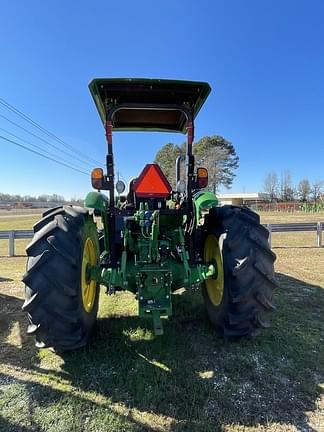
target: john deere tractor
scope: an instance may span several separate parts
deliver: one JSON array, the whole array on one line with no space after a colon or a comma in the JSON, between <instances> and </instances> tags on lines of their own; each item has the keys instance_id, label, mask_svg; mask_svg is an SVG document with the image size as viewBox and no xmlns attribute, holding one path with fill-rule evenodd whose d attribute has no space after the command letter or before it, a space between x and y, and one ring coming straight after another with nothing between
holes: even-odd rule
<instances>
[{"instance_id":1,"label":"john deere tractor","mask_svg":"<svg viewBox=\"0 0 324 432\"><path fill-rule=\"evenodd\" d=\"M100 286L105 286L108 295L120 290L129 290L137 296L139 317L150 317L155 334L162 335L163 329L161 317L168 317L173 313L172 300L173 292L180 288L191 289L200 287L209 319L216 330L227 338L250 337L258 334L261 329L269 326L269 314L273 310L274 268L275 255L269 248L267 231L260 223L259 216L247 208L228 205L220 206L217 197L207 190L209 172L203 167L196 167L193 152L194 120L210 92L210 86L204 82L179 81L151 79L94 79L88 86L105 129L107 143L106 172L101 168L95 168L91 175L93 190L86 196L84 207L61 206L48 210L34 226L34 236L27 248L28 262L23 280L26 286L26 298L22 309L28 313L28 333L35 335L37 347L48 347L61 352L87 345L96 320ZM126 186L121 181L115 182L113 150L113 131L135 131L181 132L187 135L185 163L185 176L180 173L181 157L175 161L176 189L172 190L171 185L157 164L147 164L141 173ZM130 147L130 154L136 150Z\"/></svg>"}]
</instances>

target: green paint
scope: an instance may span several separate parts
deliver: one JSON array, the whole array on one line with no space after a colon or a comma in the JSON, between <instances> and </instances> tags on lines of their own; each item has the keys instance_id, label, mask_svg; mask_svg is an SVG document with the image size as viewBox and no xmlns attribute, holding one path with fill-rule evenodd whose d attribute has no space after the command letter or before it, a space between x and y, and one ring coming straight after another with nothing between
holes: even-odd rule
<instances>
[{"instance_id":1,"label":"green paint","mask_svg":"<svg viewBox=\"0 0 324 432\"><path fill-rule=\"evenodd\" d=\"M109 252L109 241L108 234L109 236L108 221L108 215L109 201L107 196L99 192L89 192L86 197L84 203L85 207L94 209L101 216L102 222L104 229L104 242L105 250L104 254L107 255Z\"/></svg>"},{"instance_id":2,"label":"green paint","mask_svg":"<svg viewBox=\"0 0 324 432\"><path fill-rule=\"evenodd\" d=\"M214 263L194 265L190 262L187 241L184 230L188 215L174 213L161 215L159 210L149 210L149 202L141 202L137 211L118 213L118 207L110 208L108 198L99 192L90 192L85 199L85 206L95 210L95 214L101 216L104 228L104 252L102 250L99 269L91 269L91 277L95 278L100 284L105 285L110 293L120 289L126 289L137 294L139 316L152 318L156 335L163 333L161 316L170 316L172 312L172 292L179 288L190 288L195 287L207 279L215 276L217 270ZM103 79L93 79L88 85L103 124L108 119L112 119L114 130L155 130L172 131L186 133L188 124L185 116L194 119L211 91L208 83L202 82L149 79ZM199 229L199 221L203 215L203 211L217 205L218 201L214 194L202 191L195 194L193 199L196 223L192 230ZM109 240L115 241L118 246L118 262L113 261L116 267L110 266ZM108 223L111 211L115 212L114 217L118 226L112 233ZM114 108L123 109L123 117ZM147 107L143 110L143 100ZM132 103L132 110L127 106ZM172 208L172 203L167 208Z\"/></svg>"},{"instance_id":3,"label":"green paint","mask_svg":"<svg viewBox=\"0 0 324 432\"><path fill-rule=\"evenodd\" d=\"M173 105L184 106L190 110L195 118L211 91L209 84L205 82L139 78L98 78L92 80L89 84L89 89L101 119L104 125L107 117L107 112L117 104L126 104L130 103L135 104L143 103L143 96L146 104L153 104L161 106L161 112L159 117L154 124L151 117L152 112L149 108L145 110L149 117L143 116L139 122L137 109L125 110L122 123L118 123L118 115L114 123L114 130L162 131L169 131L186 133L186 126L185 121L170 119L170 111L166 111L162 112L167 105Z\"/></svg>"},{"instance_id":4,"label":"green paint","mask_svg":"<svg viewBox=\"0 0 324 432\"><path fill-rule=\"evenodd\" d=\"M166 230L165 226L160 237L160 214L158 210L150 211L147 203L141 203L139 208L131 218L129 218L123 231L123 249L121 255L120 265L116 268L105 268L99 271L92 268L91 275L101 284L107 286L109 292L113 293L117 289L126 289L137 294L139 317L152 317L156 334L163 334L161 316L170 316L172 312L172 292L181 287L189 289L198 285L208 278L213 277L218 273L214 263L206 263L202 265L190 266L189 257L186 246L183 226ZM215 203L215 197L211 193L198 203Z\"/></svg>"},{"instance_id":5,"label":"green paint","mask_svg":"<svg viewBox=\"0 0 324 432\"><path fill-rule=\"evenodd\" d=\"M205 210L209 210L209 209L218 205L218 200L216 196L212 193L208 191L200 191L195 194L193 198L194 200L195 209L196 213L196 221L198 222L202 216L202 211Z\"/></svg>"},{"instance_id":6,"label":"green paint","mask_svg":"<svg viewBox=\"0 0 324 432\"><path fill-rule=\"evenodd\" d=\"M107 212L109 202L108 197L99 192L89 192L86 197L84 202L84 206L88 208L92 208L101 212Z\"/></svg>"}]
</instances>

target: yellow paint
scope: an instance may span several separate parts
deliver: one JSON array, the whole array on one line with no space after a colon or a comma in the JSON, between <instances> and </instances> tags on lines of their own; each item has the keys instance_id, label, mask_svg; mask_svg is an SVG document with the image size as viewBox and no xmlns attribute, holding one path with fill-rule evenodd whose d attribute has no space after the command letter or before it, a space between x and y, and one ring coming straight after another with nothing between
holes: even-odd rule
<instances>
[{"instance_id":1,"label":"yellow paint","mask_svg":"<svg viewBox=\"0 0 324 432\"><path fill-rule=\"evenodd\" d=\"M86 312L90 313L94 305L95 298L96 294L97 284L96 280L92 280L87 277L87 270L89 266L94 267L97 263L97 259L96 250L92 240L88 237L85 242L84 246L82 262L81 275L81 285L83 306Z\"/></svg>"},{"instance_id":2,"label":"yellow paint","mask_svg":"<svg viewBox=\"0 0 324 432\"><path fill-rule=\"evenodd\" d=\"M215 235L208 235L208 236L205 242L204 251L204 259L205 263L216 263L217 272L217 276L206 280L205 282L208 295L211 302L214 306L218 306L221 302L223 297L224 289L224 274L222 258L218 240Z\"/></svg>"}]
</instances>

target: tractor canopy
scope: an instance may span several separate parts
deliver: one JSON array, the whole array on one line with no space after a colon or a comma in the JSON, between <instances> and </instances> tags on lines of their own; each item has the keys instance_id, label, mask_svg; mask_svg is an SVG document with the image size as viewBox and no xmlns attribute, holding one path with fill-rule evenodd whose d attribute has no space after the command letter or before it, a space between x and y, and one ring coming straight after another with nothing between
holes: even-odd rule
<instances>
[{"instance_id":1,"label":"tractor canopy","mask_svg":"<svg viewBox=\"0 0 324 432\"><path fill-rule=\"evenodd\" d=\"M171 80L132 78L99 78L92 80L89 84L89 88L99 113L101 119L104 124L107 120L111 120L114 130L125 131L137 130L144 131L186 132L186 125L189 118L194 119L211 91L209 84L205 82Z\"/></svg>"}]
</instances>

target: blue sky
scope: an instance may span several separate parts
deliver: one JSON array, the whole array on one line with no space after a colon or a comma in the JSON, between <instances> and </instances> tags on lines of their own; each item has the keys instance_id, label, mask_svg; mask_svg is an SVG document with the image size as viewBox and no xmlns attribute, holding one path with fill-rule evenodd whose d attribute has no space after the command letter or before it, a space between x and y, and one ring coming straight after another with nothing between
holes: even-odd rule
<instances>
[{"instance_id":1,"label":"blue sky","mask_svg":"<svg viewBox=\"0 0 324 432\"><path fill-rule=\"evenodd\" d=\"M103 129L87 88L88 82L95 77L152 77L209 81L213 90L196 121L196 139L205 135L220 134L233 143L241 160L231 192L262 191L264 177L268 172L290 170L294 183L307 176L311 181L324 178L324 1L275 0L171 1L68 1L31 0L27 2L12 0L0 5L0 96L64 140L96 160L104 162L106 150ZM89 178L10 145L0 140L1 152L0 192L28 194L55 193L82 198L91 188ZM166 142L182 143L185 136L173 134L114 133L114 139L117 167L126 179L139 173L145 164L152 161L158 149ZM0 126L40 146L44 144L18 130L0 118ZM0 113L29 128L21 119L0 107Z\"/></svg>"}]
</instances>

